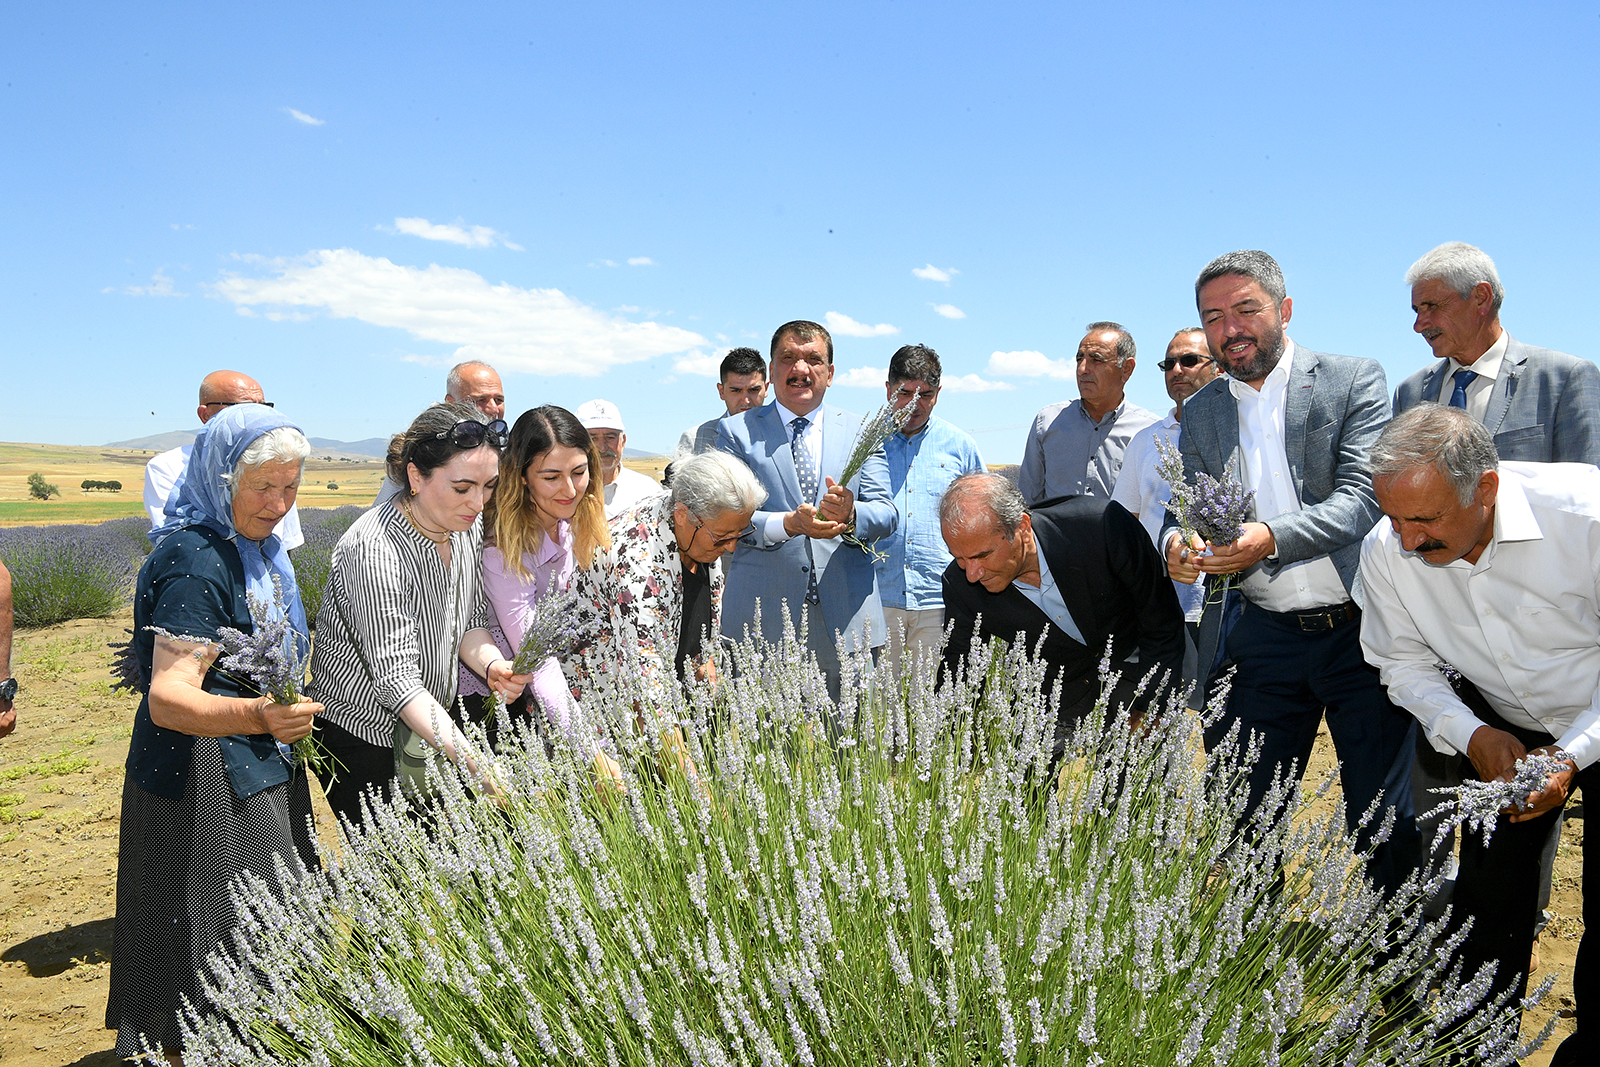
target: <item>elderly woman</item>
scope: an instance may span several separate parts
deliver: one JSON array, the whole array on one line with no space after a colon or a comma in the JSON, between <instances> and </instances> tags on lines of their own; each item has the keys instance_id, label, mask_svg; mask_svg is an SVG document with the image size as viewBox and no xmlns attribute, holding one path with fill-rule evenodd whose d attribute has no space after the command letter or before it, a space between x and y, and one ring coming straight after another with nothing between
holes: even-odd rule
<instances>
[{"instance_id":1,"label":"elderly woman","mask_svg":"<svg viewBox=\"0 0 1600 1067\"><path fill-rule=\"evenodd\" d=\"M207 956L224 944L236 918L228 887L245 870L275 885L279 856L293 872L317 863L307 823L312 812L305 770L283 748L308 735L321 705L305 701L286 707L256 693L248 681L214 670L219 630L254 631L250 600L264 604L268 618L290 621L301 657L310 643L292 565L273 529L294 503L309 443L284 416L261 404L233 404L210 420L197 437L173 511L137 578L133 646L144 696L137 710L126 768L121 817L114 946L105 1026L118 1030L117 1056L138 1055L142 1037L174 1057L180 1053L177 1019L183 1000L205 1005L199 976Z\"/></svg>"},{"instance_id":2,"label":"elderly woman","mask_svg":"<svg viewBox=\"0 0 1600 1067\"><path fill-rule=\"evenodd\" d=\"M405 488L360 517L341 538L333 553L312 659L313 692L327 707L318 724L322 745L338 766L321 778L333 812L355 824L364 822L362 796L393 783L398 766L425 759L431 749L462 765L489 794L498 788L487 765L482 765L450 713L457 700L457 660L509 698L515 698L530 678L512 676L512 664L491 639L481 579L482 511L496 488L507 425L501 420L490 421L471 404L452 402L432 405L389 444L387 473Z\"/></svg>"},{"instance_id":3,"label":"elderly woman","mask_svg":"<svg viewBox=\"0 0 1600 1067\"><path fill-rule=\"evenodd\" d=\"M714 678L710 647L720 630L720 610L724 579L721 557L732 552L741 538L751 532L752 513L766 500L767 491L744 463L722 452L707 452L676 462L669 492L647 498L611 521L613 548L604 586L595 592L606 610L603 640L598 642L593 659L641 671L648 684L664 685L668 679Z\"/></svg>"}]
</instances>

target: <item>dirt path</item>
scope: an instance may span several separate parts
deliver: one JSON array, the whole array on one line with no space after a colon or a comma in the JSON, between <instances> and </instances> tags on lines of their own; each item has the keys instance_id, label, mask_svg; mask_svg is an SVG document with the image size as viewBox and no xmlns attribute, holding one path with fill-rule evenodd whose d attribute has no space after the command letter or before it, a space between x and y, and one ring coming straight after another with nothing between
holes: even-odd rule
<instances>
[{"instance_id":1,"label":"dirt path","mask_svg":"<svg viewBox=\"0 0 1600 1067\"><path fill-rule=\"evenodd\" d=\"M117 620L75 622L18 635L13 665L21 685L18 731L0 742L0 1029L0 1059L9 1067L110 1067L115 1035L102 1027L109 971L122 768L136 701L108 690L106 643L121 639L132 612ZM1543 965L1535 978L1554 972L1562 975L1545 1006L1527 1023L1536 1029L1552 1012L1571 1009L1570 971L1581 932L1578 852L1584 821L1578 808L1567 821L1552 909L1556 916L1539 947ZM1550 1051L1572 1025L1563 1019L1553 1042L1527 1062L1534 1067L1548 1063ZM1333 758L1325 737L1320 740L1311 773L1318 776ZM329 824L318 797L320 823Z\"/></svg>"}]
</instances>

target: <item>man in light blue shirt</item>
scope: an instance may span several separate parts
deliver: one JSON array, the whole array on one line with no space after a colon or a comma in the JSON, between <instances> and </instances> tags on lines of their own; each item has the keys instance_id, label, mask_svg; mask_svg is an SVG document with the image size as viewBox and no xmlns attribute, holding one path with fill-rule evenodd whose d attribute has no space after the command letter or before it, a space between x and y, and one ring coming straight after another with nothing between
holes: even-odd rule
<instances>
[{"instance_id":1,"label":"man in light blue shirt","mask_svg":"<svg viewBox=\"0 0 1600 1067\"><path fill-rule=\"evenodd\" d=\"M914 406L904 427L885 442L884 448L899 525L894 534L877 543L877 580L887 628L886 664L896 673L908 648L936 657L941 644L944 620L941 577L952 558L940 533L939 502L949 484L963 474L986 469L973 437L932 413L940 392L941 366L937 352L922 345L907 345L896 351L890 361L886 385L888 400L897 407Z\"/></svg>"}]
</instances>

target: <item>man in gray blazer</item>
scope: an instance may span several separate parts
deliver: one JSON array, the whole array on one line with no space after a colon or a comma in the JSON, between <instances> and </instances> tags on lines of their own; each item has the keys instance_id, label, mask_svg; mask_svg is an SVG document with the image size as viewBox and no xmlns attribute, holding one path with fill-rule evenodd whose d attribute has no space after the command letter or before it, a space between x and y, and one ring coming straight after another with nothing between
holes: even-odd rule
<instances>
[{"instance_id":1,"label":"man in gray blazer","mask_svg":"<svg viewBox=\"0 0 1600 1067\"><path fill-rule=\"evenodd\" d=\"M1414 869L1420 844L1413 824L1410 777L1415 735L1413 717L1389 702L1374 669L1364 661L1359 640L1359 557L1361 542L1380 514L1366 465L1367 452L1390 415L1383 368L1374 360L1318 353L1295 345L1282 331L1293 311L1278 264L1263 251L1240 251L1214 259L1196 279L1197 302L1211 353L1229 376L1206 384L1186 401L1179 444L1189 482L1202 470L1215 478L1232 477L1254 492L1254 517L1231 544L1185 544L1170 512L1162 539L1172 579L1191 582L1202 572L1236 580L1242 599L1237 611L1208 610L1200 628L1201 663L1216 670L1229 662L1237 667L1225 715L1207 734L1208 747L1218 743L1234 723L1263 740L1259 759L1248 768L1253 812L1277 775L1303 772L1324 712L1339 756L1349 829L1380 794L1396 820L1389 840L1375 849L1367 870L1380 887L1393 892ZM1360 833L1367 842L1377 824Z\"/></svg>"},{"instance_id":2,"label":"man in gray blazer","mask_svg":"<svg viewBox=\"0 0 1600 1067\"><path fill-rule=\"evenodd\" d=\"M1600 465L1600 367L1586 359L1517 342L1501 327L1499 314L1505 292L1492 259L1478 248L1461 242L1448 242L1427 253L1407 270L1416 330L1440 359L1410 376L1396 390L1394 405L1396 415L1426 400L1463 408L1492 433L1500 459L1539 462L1581 462Z\"/></svg>"},{"instance_id":3,"label":"man in gray blazer","mask_svg":"<svg viewBox=\"0 0 1600 1067\"><path fill-rule=\"evenodd\" d=\"M862 422L860 417L822 402L834 371L832 335L818 323L797 320L781 326L772 338L770 375L775 401L722 419L716 447L743 459L769 492L764 508L754 513L752 530L742 539L728 567L722 610L723 635L738 639L754 620L759 602L762 636L771 642L781 638L786 619L798 630L805 613L808 645L826 675L831 698L839 698L840 667L835 638L844 637L848 648L880 647L886 635L873 560L860 545L842 540L847 535L867 545L896 531L898 523L883 452L874 453L850 485L837 484Z\"/></svg>"}]
</instances>

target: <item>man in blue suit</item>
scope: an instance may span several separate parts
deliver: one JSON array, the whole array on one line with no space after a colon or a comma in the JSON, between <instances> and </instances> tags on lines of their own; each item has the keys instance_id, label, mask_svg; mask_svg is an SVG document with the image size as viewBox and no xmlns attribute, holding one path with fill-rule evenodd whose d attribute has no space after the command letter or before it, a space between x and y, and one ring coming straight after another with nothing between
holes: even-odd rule
<instances>
[{"instance_id":1,"label":"man in blue suit","mask_svg":"<svg viewBox=\"0 0 1600 1067\"><path fill-rule=\"evenodd\" d=\"M1374 360L1319 353L1298 346L1283 333L1293 308L1277 263L1263 251L1240 251L1214 259L1196 278L1197 304L1211 353L1228 375L1204 385L1186 401L1179 445L1188 482L1199 472L1236 479L1254 493L1254 515L1233 543L1217 545L1184 544L1170 512L1162 538L1172 579L1192 582L1201 571L1236 579L1244 604L1229 632L1222 634L1223 611L1204 616L1199 640L1202 666L1231 661L1237 668L1226 712L1206 738L1213 746L1233 723L1262 737L1260 756L1249 769L1251 811L1259 805L1276 775L1303 775L1324 711L1340 761L1349 829L1380 794L1396 820L1389 840L1375 849L1367 871L1382 888L1393 892L1413 870L1421 846L1414 826L1410 780L1415 741L1412 717L1389 701L1375 669L1365 662L1359 640L1359 555L1362 540L1381 515L1367 468L1367 452L1389 418L1390 406L1382 367ZM1376 824L1361 832L1362 843L1371 840Z\"/></svg>"},{"instance_id":2,"label":"man in blue suit","mask_svg":"<svg viewBox=\"0 0 1600 1067\"><path fill-rule=\"evenodd\" d=\"M738 639L754 620L759 603L762 636L771 642L781 638L786 619L799 629L803 614L807 625L806 641L826 676L831 698L839 698L840 664L835 641L842 636L848 649L883 646L886 634L873 560L859 545L841 540L847 535L867 544L895 533L898 523L883 452L874 453L850 485L837 484L862 423L861 417L823 403L834 372L832 335L818 323L797 320L781 326L773 336L770 352L770 379L775 401L721 420L716 447L743 459L768 491L767 509L754 513L752 530L742 539L728 567L722 613L724 635Z\"/></svg>"}]
</instances>

